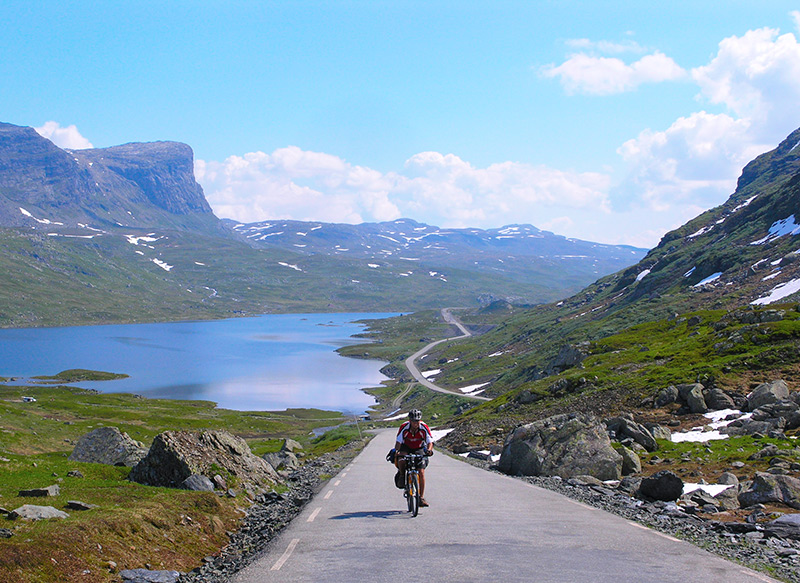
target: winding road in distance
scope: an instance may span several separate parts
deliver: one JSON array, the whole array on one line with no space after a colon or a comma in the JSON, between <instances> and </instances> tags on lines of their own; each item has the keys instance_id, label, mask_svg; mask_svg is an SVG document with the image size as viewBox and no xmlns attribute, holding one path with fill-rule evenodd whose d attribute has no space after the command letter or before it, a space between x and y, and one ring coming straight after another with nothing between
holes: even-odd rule
<instances>
[{"instance_id":1,"label":"winding road in distance","mask_svg":"<svg viewBox=\"0 0 800 583\"><path fill-rule=\"evenodd\" d=\"M375 583L421 580L434 582L573 583L709 583L721 581L728 583L778 582L767 576L718 557L691 545L518 479L483 470L444 455L434 455L428 468L426 497L431 505L414 518L407 512L402 492L393 486L394 467L383 459L394 440L394 429L381 431L357 458L326 485L256 561L233 577L231 583L344 583L356 581Z\"/></svg>"},{"instance_id":2,"label":"winding road in distance","mask_svg":"<svg viewBox=\"0 0 800 583\"><path fill-rule=\"evenodd\" d=\"M435 346L444 342L466 338L472 335L466 327L461 324L452 314L449 308L443 308L441 312L445 322L454 325L462 332L461 336L451 337L432 342L406 359L405 364L407 368L416 381L431 390L442 393L475 400L488 401L489 398L476 395L471 395L456 391L445 389L434 384L424 377L416 365L415 361Z\"/></svg>"}]
</instances>

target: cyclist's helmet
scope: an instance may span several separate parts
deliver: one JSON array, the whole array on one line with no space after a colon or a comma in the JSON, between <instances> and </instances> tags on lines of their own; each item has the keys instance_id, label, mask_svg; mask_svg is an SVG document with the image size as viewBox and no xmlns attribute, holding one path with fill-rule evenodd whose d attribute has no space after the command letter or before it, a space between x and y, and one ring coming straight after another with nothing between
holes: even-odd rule
<instances>
[{"instance_id":1,"label":"cyclist's helmet","mask_svg":"<svg viewBox=\"0 0 800 583\"><path fill-rule=\"evenodd\" d=\"M408 419L411 420L415 420L417 421L421 420L422 416L422 412L418 409L412 409L408 414Z\"/></svg>"}]
</instances>

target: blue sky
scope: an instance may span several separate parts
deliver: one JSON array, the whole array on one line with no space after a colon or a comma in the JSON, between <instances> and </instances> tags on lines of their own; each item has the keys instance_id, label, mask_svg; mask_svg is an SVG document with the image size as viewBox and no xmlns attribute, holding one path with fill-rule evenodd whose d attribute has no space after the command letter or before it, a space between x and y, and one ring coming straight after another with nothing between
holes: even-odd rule
<instances>
[{"instance_id":1,"label":"blue sky","mask_svg":"<svg viewBox=\"0 0 800 583\"><path fill-rule=\"evenodd\" d=\"M529 223L564 235L603 242L654 246L665 232L728 198L744 163L774 146L800 125L800 16L797 2L672 2L594 1L392 2L379 0L326 2L207 1L67 2L6 0L0 7L4 31L0 38L0 121L31 126L63 148L106 147L133 141L177 140L191 145L196 155L196 175L217 215L247 221L287 218L355 223L408 217L439 226L495 228L509 223Z\"/></svg>"}]
</instances>

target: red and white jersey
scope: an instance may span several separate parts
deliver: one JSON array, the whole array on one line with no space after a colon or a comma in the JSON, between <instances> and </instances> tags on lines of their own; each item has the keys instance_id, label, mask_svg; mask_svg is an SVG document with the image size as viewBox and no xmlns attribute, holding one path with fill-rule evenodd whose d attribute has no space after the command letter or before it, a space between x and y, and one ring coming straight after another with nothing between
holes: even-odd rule
<instances>
[{"instance_id":1,"label":"red and white jersey","mask_svg":"<svg viewBox=\"0 0 800 583\"><path fill-rule=\"evenodd\" d=\"M396 442L401 445L404 444L411 450L416 450L433 443L433 440L430 428L424 422L420 422L418 430L413 432L410 426L410 421L405 421L400 427L397 434Z\"/></svg>"}]
</instances>

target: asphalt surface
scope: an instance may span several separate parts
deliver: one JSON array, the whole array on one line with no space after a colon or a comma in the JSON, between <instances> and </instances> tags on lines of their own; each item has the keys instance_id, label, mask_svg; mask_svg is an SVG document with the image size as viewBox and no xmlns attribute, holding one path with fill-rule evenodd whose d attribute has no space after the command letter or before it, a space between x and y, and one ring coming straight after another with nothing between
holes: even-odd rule
<instances>
[{"instance_id":1,"label":"asphalt surface","mask_svg":"<svg viewBox=\"0 0 800 583\"><path fill-rule=\"evenodd\" d=\"M415 519L407 511L402 492L393 486L394 467L383 459L395 440L393 430L381 432L351 464L332 479L258 559L232 579L232 583L301 582L392 582L417 579L435 582L609 582L760 582L774 580L662 534L515 479L492 473L437 453L430 461L426 498L432 506L422 509Z\"/></svg>"},{"instance_id":2,"label":"asphalt surface","mask_svg":"<svg viewBox=\"0 0 800 583\"><path fill-rule=\"evenodd\" d=\"M457 395L461 397L476 400L487 401L491 399L477 395L471 395L465 394L459 391L454 391L442 388L427 380L416 365L415 361L435 346L444 342L461 339L472 335L451 313L449 309L445 308L441 312L444 319L447 323L454 325L462 332L462 335L438 340L430 343L406 359L405 364L410 373L415 379L419 383L431 390L446 394Z\"/></svg>"}]
</instances>

